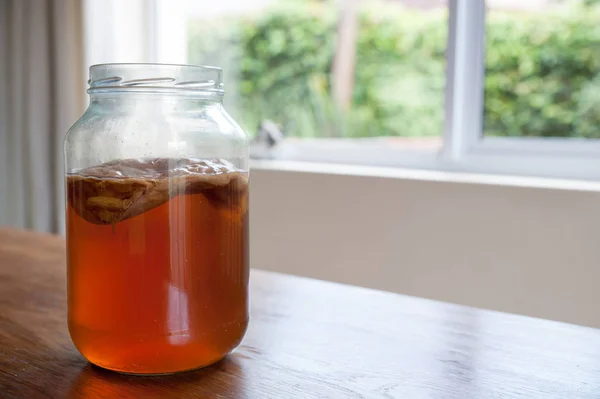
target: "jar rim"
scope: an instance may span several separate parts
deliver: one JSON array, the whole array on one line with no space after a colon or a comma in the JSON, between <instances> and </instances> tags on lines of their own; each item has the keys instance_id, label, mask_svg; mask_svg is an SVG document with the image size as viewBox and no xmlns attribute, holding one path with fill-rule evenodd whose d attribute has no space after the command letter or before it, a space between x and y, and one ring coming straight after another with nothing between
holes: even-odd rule
<instances>
[{"instance_id":1,"label":"jar rim","mask_svg":"<svg viewBox=\"0 0 600 399\"><path fill-rule=\"evenodd\" d=\"M106 63L104 64L94 64L89 67L88 93L112 91L117 91L190 93L219 96L224 96L224 86L222 80L222 68L214 66L177 64L141 63Z\"/></svg>"}]
</instances>

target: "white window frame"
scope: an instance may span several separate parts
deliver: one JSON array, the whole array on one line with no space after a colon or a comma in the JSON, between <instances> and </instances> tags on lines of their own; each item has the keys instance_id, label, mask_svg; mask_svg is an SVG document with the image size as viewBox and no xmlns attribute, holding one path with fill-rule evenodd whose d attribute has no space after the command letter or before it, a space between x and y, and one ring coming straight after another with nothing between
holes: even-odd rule
<instances>
[{"instance_id":1,"label":"white window frame","mask_svg":"<svg viewBox=\"0 0 600 399\"><path fill-rule=\"evenodd\" d=\"M449 0L445 113L442 150L437 151L396 149L387 144L386 138L344 139L319 138L315 139L285 139L274 148L268 149L256 146L251 149L255 156L277 160L319 162L358 165L380 166L463 172L534 176L588 180L600 180L600 140L548 138L521 138L483 137L483 126L485 57L485 24L486 8L484 0ZM187 58L186 5L184 0L137 0L144 23L144 57L129 62L185 63ZM107 28L106 21L99 22L98 9L94 15L86 17L86 23L107 37L124 37L116 33L111 36L104 33ZM85 0L84 5L101 1L116 8L116 0Z\"/></svg>"},{"instance_id":2,"label":"white window frame","mask_svg":"<svg viewBox=\"0 0 600 399\"><path fill-rule=\"evenodd\" d=\"M487 173L495 173L594 180L600 180L600 140L569 138L529 138L507 137L484 137L483 116L484 102L485 52L485 21L486 9L484 0L449 0L449 22L448 57L444 146L445 169Z\"/></svg>"}]
</instances>

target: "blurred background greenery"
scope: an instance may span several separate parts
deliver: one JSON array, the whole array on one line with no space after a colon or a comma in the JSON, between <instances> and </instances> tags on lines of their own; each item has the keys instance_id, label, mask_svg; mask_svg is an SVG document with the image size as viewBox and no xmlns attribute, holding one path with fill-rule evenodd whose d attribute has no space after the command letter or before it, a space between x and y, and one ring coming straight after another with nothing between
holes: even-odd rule
<instances>
[{"instance_id":1,"label":"blurred background greenery","mask_svg":"<svg viewBox=\"0 0 600 399\"><path fill-rule=\"evenodd\" d=\"M336 36L339 13L333 1L289 0L243 16L229 16L191 21L189 25L189 58L191 63L221 65L225 71L228 107L249 133L255 132L261 121L268 119L278 123L286 136L309 137L369 137L384 136L427 137L443 135L444 97L448 17L447 6L423 10L405 7L393 2L364 1L359 9L352 102L348 107L340 107L333 98L331 72L336 50ZM486 17L486 56L484 133L494 136L567 137L600 138L600 7L596 0L573 0L559 5L533 11L514 11L490 10Z\"/></svg>"}]
</instances>

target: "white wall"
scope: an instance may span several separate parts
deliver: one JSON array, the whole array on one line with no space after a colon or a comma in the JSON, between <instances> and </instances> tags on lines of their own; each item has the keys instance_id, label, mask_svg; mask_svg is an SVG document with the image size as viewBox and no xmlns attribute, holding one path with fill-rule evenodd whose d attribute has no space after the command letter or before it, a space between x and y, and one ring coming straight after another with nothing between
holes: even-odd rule
<instances>
[{"instance_id":1,"label":"white wall","mask_svg":"<svg viewBox=\"0 0 600 399\"><path fill-rule=\"evenodd\" d=\"M569 190L553 188L554 182L541 181L538 188L499 184L484 184L478 180L454 182L449 179L420 179L413 176L379 177L254 168L251 173L251 262L254 267L358 285L474 306L593 326L600 327L600 192L598 184L575 185ZM528 181L516 179L516 183L522 185Z\"/></svg>"}]
</instances>

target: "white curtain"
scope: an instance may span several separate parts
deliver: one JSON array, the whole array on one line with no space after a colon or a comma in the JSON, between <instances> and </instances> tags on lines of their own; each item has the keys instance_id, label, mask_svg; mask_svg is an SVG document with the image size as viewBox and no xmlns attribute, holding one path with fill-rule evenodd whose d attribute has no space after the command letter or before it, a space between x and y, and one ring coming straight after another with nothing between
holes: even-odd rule
<instances>
[{"instance_id":1,"label":"white curtain","mask_svg":"<svg viewBox=\"0 0 600 399\"><path fill-rule=\"evenodd\" d=\"M83 63L82 18L81 0L0 0L0 225L9 225L50 232L64 232L64 188L62 142L65 133L82 112L85 105L85 71Z\"/></svg>"}]
</instances>

